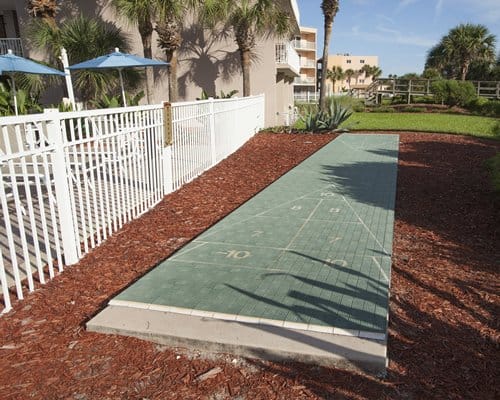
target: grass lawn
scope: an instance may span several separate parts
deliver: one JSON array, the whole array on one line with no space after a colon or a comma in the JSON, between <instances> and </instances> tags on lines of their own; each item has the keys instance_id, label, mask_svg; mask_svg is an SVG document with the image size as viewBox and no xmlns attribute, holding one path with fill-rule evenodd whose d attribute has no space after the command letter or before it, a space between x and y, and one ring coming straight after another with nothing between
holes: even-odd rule
<instances>
[{"instance_id":1,"label":"grass lawn","mask_svg":"<svg viewBox=\"0 0 500 400\"><path fill-rule=\"evenodd\" d=\"M500 123L497 119L477 116L469 116L448 114L426 113L355 113L341 126L353 130L396 130L450 133L469 135L477 137L495 139L500 140L500 135L498 131L498 126Z\"/></svg>"}]
</instances>

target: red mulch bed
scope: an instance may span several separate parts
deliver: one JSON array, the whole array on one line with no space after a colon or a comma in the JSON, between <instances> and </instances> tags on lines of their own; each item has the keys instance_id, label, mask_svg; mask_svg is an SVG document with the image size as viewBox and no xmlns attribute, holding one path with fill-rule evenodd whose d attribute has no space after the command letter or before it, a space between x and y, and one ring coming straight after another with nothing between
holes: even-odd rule
<instances>
[{"instance_id":1,"label":"red mulch bed","mask_svg":"<svg viewBox=\"0 0 500 400\"><path fill-rule=\"evenodd\" d=\"M390 363L387 378L379 379L355 372L293 363L285 364L202 355L193 352L166 348L136 339L85 332L84 323L101 309L110 298L167 256L333 138L327 135L260 134L232 156L177 192L168 196L152 211L130 224L62 275L16 304L13 311L0 318L0 399L223 399L227 398L270 399L376 399L383 398L406 399L492 399L500 397L498 378L499 304L498 270L500 257L500 204L494 200L482 162L500 149L499 143L452 135L400 133L401 139L392 281L389 348ZM206 380L195 379L216 366L223 370Z\"/></svg>"}]
</instances>

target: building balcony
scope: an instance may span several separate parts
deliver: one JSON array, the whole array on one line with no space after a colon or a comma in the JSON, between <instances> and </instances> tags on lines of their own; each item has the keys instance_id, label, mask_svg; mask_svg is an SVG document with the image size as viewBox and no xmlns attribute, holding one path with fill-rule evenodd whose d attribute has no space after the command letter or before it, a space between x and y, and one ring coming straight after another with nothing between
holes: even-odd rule
<instances>
[{"instance_id":1,"label":"building balcony","mask_svg":"<svg viewBox=\"0 0 500 400\"><path fill-rule=\"evenodd\" d=\"M22 43L20 38L1 38L0 41L0 55L7 54L8 50L12 50L13 54L22 57L24 56L23 52Z\"/></svg>"},{"instance_id":2,"label":"building balcony","mask_svg":"<svg viewBox=\"0 0 500 400\"><path fill-rule=\"evenodd\" d=\"M316 43L311 41L303 40L293 40L292 42L295 49L300 50L305 50L316 51Z\"/></svg>"},{"instance_id":3,"label":"building balcony","mask_svg":"<svg viewBox=\"0 0 500 400\"><path fill-rule=\"evenodd\" d=\"M300 72L300 57L293 47L290 42L286 43L280 43L276 44L275 51L275 57L277 66L277 70L284 73L289 76L295 77L299 76Z\"/></svg>"},{"instance_id":4,"label":"building balcony","mask_svg":"<svg viewBox=\"0 0 500 400\"><path fill-rule=\"evenodd\" d=\"M315 85L316 83L316 79L313 77L297 77L296 79L295 77L294 84L297 85L309 85L307 86Z\"/></svg>"},{"instance_id":5,"label":"building balcony","mask_svg":"<svg viewBox=\"0 0 500 400\"><path fill-rule=\"evenodd\" d=\"M315 60L301 59L300 66L302 68L311 68L315 69L316 67L316 62Z\"/></svg>"}]
</instances>

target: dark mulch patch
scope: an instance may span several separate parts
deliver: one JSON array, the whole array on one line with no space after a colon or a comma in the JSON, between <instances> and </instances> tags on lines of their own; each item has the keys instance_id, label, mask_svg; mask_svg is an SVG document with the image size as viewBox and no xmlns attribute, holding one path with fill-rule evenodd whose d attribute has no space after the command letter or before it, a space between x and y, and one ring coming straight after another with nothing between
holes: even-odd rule
<instances>
[{"instance_id":1,"label":"dark mulch patch","mask_svg":"<svg viewBox=\"0 0 500 400\"><path fill-rule=\"evenodd\" d=\"M174 349L168 349L132 338L87 333L83 328L85 321L100 310L109 298L190 239L215 222L331 139L325 135L258 135L233 156L174 194L167 196L161 204L142 218L129 224L116 235L53 281L16 305L11 313L0 318L0 398L83 399L212 399L235 398L262 399L357 399L498 398L500 394L496 377L499 333L497 315L500 301L498 286L500 210L493 200L482 162L499 150L499 144L460 136L400 133L401 142L392 284L389 349L390 362L387 379L381 380L355 372L297 364L285 364L248 360L232 360L229 356L209 357ZM216 366L223 371L204 381L195 379Z\"/></svg>"}]
</instances>

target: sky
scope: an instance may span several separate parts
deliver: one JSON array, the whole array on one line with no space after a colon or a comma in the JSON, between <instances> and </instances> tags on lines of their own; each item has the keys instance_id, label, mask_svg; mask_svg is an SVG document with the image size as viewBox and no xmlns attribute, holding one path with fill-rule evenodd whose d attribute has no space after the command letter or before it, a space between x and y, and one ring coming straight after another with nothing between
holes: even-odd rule
<instances>
[{"instance_id":1,"label":"sky","mask_svg":"<svg viewBox=\"0 0 500 400\"><path fill-rule=\"evenodd\" d=\"M411 72L421 73L424 67L427 51L433 46L452 28L461 23L484 24L497 38L497 54L500 49L500 0L340 0L340 7L334 22L329 51L330 54L347 53L354 55L379 55L379 65L383 71L383 76L390 74L402 75ZM300 25L318 28L318 58L321 57L323 46L323 16L320 6L322 0L297 0L300 11Z\"/></svg>"}]
</instances>

